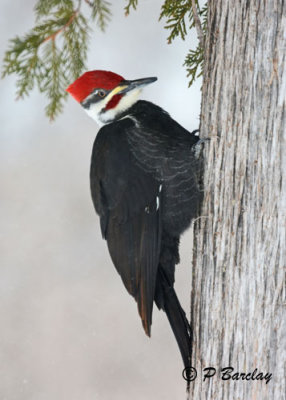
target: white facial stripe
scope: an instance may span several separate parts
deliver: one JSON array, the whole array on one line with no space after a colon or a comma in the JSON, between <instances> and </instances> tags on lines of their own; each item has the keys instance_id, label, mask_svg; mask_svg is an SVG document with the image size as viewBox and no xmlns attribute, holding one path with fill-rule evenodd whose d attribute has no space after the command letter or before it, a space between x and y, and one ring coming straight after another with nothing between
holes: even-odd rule
<instances>
[{"instance_id":1,"label":"white facial stripe","mask_svg":"<svg viewBox=\"0 0 286 400\"><path fill-rule=\"evenodd\" d=\"M98 103L101 104L101 108L103 109L108 103L112 98L113 96L117 94L125 88L127 87L125 86L120 86L122 87L117 87L112 91L105 97L100 100L100 99L94 103ZM93 97L97 94L95 93L101 90L99 89L95 89L91 94L87 96L81 104L85 107L88 102L93 99Z\"/></svg>"},{"instance_id":2,"label":"white facial stripe","mask_svg":"<svg viewBox=\"0 0 286 400\"><path fill-rule=\"evenodd\" d=\"M105 98L100 101L90 105L90 109L85 109L86 113L93 119L101 126L111 122L115 119L117 115L123 112L132 106L138 99L141 89L137 88L126 93L119 102L116 107L113 108L106 111L103 111L107 104L113 96L122 90L122 86L121 88L116 88Z\"/></svg>"},{"instance_id":3,"label":"white facial stripe","mask_svg":"<svg viewBox=\"0 0 286 400\"><path fill-rule=\"evenodd\" d=\"M85 108L84 109L89 116L94 120L95 120L98 125L101 126L103 125L99 118L100 112L102 108L102 104L103 100L102 101L95 103L91 105L90 105L89 109Z\"/></svg>"}]
</instances>

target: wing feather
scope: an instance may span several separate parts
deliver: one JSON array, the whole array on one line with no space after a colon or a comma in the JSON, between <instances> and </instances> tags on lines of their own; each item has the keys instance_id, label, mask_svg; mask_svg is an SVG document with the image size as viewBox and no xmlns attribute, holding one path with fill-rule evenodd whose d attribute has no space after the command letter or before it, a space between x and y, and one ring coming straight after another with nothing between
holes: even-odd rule
<instances>
[{"instance_id":1,"label":"wing feather","mask_svg":"<svg viewBox=\"0 0 286 400\"><path fill-rule=\"evenodd\" d=\"M152 320L152 312L161 243L161 208L157 206L161 195L159 188L161 184L149 173L145 171L138 165L130 152L124 129L124 125L121 121L120 130L116 129L116 123L113 129L109 125L109 129L102 128L98 135L94 145L90 175L91 181L91 191L94 204L101 220L101 228L103 236L107 241L110 254L113 262L128 292L135 298L145 331L149 336Z\"/></svg>"}]
</instances>

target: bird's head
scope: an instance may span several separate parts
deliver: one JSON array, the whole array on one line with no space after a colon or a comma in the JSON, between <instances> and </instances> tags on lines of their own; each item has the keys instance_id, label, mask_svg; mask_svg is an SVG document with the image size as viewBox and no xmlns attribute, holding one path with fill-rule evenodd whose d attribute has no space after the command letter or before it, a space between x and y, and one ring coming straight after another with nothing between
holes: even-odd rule
<instances>
[{"instance_id":1,"label":"bird's head","mask_svg":"<svg viewBox=\"0 0 286 400\"><path fill-rule=\"evenodd\" d=\"M87 113L100 125L109 123L115 120L125 111L129 108L136 102L141 91L144 86L158 80L155 77L132 80L126 80L121 76L112 72L99 70L86 72L76 80L66 89L84 108Z\"/></svg>"}]
</instances>

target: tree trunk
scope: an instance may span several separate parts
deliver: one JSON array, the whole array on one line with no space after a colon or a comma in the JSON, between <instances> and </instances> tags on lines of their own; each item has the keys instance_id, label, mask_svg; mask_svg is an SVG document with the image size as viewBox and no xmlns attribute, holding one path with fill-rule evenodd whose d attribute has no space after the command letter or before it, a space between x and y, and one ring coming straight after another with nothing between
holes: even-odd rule
<instances>
[{"instance_id":1,"label":"tree trunk","mask_svg":"<svg viewBox=\"0 0 286 400\"><path fill-rule=\"evenodd\" d=\"M194 334L193 364L199 376L191 383L191 399L228 399L232 400L267 399L285 399L286 328L285 307L285 221L286 199L285 112L286 80L285 49L286 9L284 0L210 0L201 117L201 135L212 139L205 144L204 200L201 215L194 224L194 249L191 306L191 317ZM221 369L227 367L233 367L233 373L254 373L243 378L235 375L229 380L223 380ZM203 368L214 367L217 374L205 380Z\"/></svg>"}]
</instances>

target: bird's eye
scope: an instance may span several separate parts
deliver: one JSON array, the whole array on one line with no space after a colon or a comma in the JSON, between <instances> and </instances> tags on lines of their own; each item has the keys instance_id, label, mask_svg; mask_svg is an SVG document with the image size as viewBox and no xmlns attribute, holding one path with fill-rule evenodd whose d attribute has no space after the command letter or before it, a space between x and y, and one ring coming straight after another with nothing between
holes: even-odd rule
<instances>
[{"instance_id":1,"label":"bird's eye","mask_svg":"<svg viewBox=\"0 0 286 400\"><path fill-rule=\"evenodd\" d=\"M103 90L99 90L98 89L97 94L100 98L104 98L106 96L106 92Z\"/></svg>"}]
</instances>

